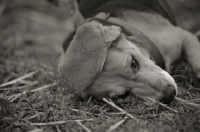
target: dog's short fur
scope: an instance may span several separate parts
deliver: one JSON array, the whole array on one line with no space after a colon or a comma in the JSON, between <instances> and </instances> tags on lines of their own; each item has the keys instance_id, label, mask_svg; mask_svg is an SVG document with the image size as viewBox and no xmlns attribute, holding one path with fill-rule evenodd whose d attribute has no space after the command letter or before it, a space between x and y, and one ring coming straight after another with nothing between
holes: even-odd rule
<instances>
[{"instance_id":1,"label":"dog's short fur","mask_svg":"<svg viewBox=\"0 0 200 132\"><path fill-rule=\"evenodd\" d=\"M115 17L114 18L105 20L111 24L120 26L109 26L103 22L96 20L82 24L78 29L69 47L63 56L59 65L59 72L64 82L71 89L82 96L82 98L86 99L91 96L98 99L107 98L116 98L119 96L126 94L131 96L135 96L143 100L148 101L148 96L156 100L165 103L170 103L178 92L176 84L173 78L166 72L156 64L156 59L152 57L151 53L145 48L146 46L142 44L144 40L138 40L137 36L135 36L135 28L136 28L149 38L157 48L160 53L164 61L166 70L174 63L174 61L181 58L185 58L192 67L197 77L200 77L200 44L198 40L194 35L187 31L173 25L164 17L146 6L141 5L142 10L133 8L129 8L136 3L127 0L127 2L115 0L115 1L106 2L93 12L94 16L100 12L108 12ZM95 65L101 65L101 66L92 71L93 76L85 75L80 75L79 68L73 67L78 65L74 62L72 56L69 60L69 58L75 45L88 45L92 46L91 42L101 42L103 46L105 42L109 42L106 52L104 57L97 58ZM77 85L89 76L90 77L84 85ZM132 35L126 35L127 30ZM80 51L76 51L77 55ZM86 71L91 71L86 68Z\"/></svg>"}]
</instances>

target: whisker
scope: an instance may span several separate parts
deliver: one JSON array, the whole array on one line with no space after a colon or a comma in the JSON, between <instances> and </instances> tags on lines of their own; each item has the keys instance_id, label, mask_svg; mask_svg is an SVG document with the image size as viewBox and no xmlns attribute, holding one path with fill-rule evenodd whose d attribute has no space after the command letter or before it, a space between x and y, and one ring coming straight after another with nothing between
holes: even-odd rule
<instances>
[{"instance_id":1,"label":"whisker","mask_svg":"<svg viewBox=\"0 0 200 132\"><path fill-rule=\"evenodd\" d=\"M188 71L180 70L174 70L176 71L171 71L171 73L169 74L176 72L183 72L188 73Z\"/></svg>"},{"instance_id":2,"label":"whisker","mask_svg":"<svg viewBox=\"0 0 200 132\"><path fill-rule=\"evenodd\" d=\"M173 68L173 66L170 66L169 69L165 69L169 74Z\"/></svg>"},{"instance_id":3,"label":"whisker","mask_svg":"<svg viewBox=\"0 0 200 132\"><path fill-rule=\"evenodd\" d=\"M173 78L180 77L184 79L188 79L188 77L181 75L174 75L172 76Z\"/></svg>"}]
</instances>

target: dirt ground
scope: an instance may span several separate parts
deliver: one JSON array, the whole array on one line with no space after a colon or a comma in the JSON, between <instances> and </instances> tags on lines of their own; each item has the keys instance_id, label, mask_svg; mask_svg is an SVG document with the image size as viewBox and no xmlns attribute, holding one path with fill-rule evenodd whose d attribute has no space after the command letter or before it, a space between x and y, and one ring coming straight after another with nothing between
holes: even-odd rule
<instances>
[{"instance_id":1,"label":"dirt ground","mask_svg":"<svg viewBox=\"0 0 200 132\"><path fill-rule=\"evenodd\" d=\"M57 66L62 50L62 43L73 28L69 20L73 12L73 8L70 4L66 4L59 7L52 4L45 0L35 3L34 0L16 0L8 4L5 10L0 17L0 105L3 101L4 108L0 107L0 132L55 132L71 132L84 131L88 132L92 131L99 132L109 131L118 132L180 132L200 132L200 91L199 84L192 82L191 74L187 73L183 76L173 76L179 83L180 94L179 98L183 99L182 101L174 100L168 107L164 107L158 104L154 106L147 106L137 100L125 102L120 98L114 103L135 118L127 118L126 114L104 102L99 102L94 99L85 101L69 93L67 89L61 81L58 75ZM6 85L6 83L16 79L18 80ZM8 99L7 103L2 99Z\"/></svg>"}]
</instances>

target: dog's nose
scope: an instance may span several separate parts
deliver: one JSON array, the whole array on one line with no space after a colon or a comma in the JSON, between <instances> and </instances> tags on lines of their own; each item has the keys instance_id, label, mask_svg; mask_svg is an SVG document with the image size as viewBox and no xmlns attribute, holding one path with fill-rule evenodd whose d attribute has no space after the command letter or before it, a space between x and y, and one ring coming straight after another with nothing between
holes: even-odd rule
<instances>
[{"instance_id":1,"label":"dog's nose","mask_svg":"<svg viewBox=\"0 0 200 132\"><path fill-rule=\"evenodd\" d=\"M167 88L166 88L162 91L162 95L163 95L161 99L160 98L160 102L165 103L163 104L168 104L173 101L176 95L176 91L174 87L172 85L168 84L167 83Z\"/></svg>"}]
</instances>

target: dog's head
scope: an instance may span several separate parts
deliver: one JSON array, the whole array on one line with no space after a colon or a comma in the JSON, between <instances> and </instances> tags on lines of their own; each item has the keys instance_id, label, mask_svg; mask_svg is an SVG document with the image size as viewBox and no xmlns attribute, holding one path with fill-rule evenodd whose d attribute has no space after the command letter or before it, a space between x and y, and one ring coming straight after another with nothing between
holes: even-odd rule
<instances>
[{"instance_id":1,"label":"dog's head","mask_svg":"<svg viewBox=\"0 0 200 132\"><path fill-rule=\"evenodd\" d=\"M62 57L59 66L59 72L62 79L69 89L70 89L74 92L79 94L85 99L89 98L90 96L98 99L107 98L116 98L127 93L131 96L137 97L148 102L148 97L155 99L156 101L160 101L164 103L168 103L172 101L177 93L177 87L173 78L166 72L159 67L150 59L148 55L144 54L140 48L133 42L129 41L123 33L122 33L120 28L116 26L105 26L95 21L84 24L78 28L77 32L72 41L66 52Z\"/></svg>"}]
</instances>

